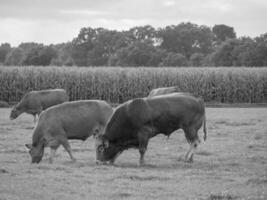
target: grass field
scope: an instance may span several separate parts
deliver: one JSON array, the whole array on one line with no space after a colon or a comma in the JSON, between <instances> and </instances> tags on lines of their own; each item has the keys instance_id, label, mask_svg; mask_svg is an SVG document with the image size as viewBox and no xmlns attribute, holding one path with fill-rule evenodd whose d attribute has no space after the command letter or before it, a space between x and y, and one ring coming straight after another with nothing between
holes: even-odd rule
<instances>
[{"instance_id":1,"label":"grass field","mask_svg":"<svg viewBox=\"0 0 267 200\"><path fill-rule=\"evenodd\" d=\"M208 138L205 143L201 143L196 155L194 163L185 163L183 159L188 148L182 131L175 133L168 139L161 135L154 138L150 141L146 159L147 166L143 167L138 167L139 152L135 150L127 150L119 157L114 166L100 166L95 164L95 154L93 137L84 142L78 141L70 141L72 146L77 162L72 164L67 154L61 147L58 151L54 164L48 164L49 149L47 149L43 160L40 164L30 164L30 158L23 144L31 141L33 122L32 116L24 114L14 121L8 119L10 108L0 109L0 200L27 199L27 200L46 199L117 199L189 199L212 200L252 199L256 200L267 199L267 126L267 108L207 108L207 116ZM199 134L201 139L203 135L202 129Z\"/></svg>"}]
</instances>

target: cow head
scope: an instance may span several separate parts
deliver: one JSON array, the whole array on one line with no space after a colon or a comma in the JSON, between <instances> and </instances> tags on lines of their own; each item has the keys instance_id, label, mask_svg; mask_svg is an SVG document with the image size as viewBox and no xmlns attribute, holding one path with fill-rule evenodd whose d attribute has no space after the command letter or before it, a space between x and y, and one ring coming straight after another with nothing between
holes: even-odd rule
<instances>
[{"instance_id":1,"label":"cow head","mask_svg":"<svg viewBox=\"0 0 267 200\"><path fill-rule=\"evenodd\" d=\"M10 120L16 119L22 112L21 112L15 105L11 111L10 116Z\"/></svg>"},{"instance_id":2,"label":"cow head","mask_svg":"<svg viewBox=\"0 0 267 200\"><path fill-rule=\"evenodd\" d=\"M35 163L39 163L42 159L44 152L44 146L45 146L44 142L39 142L41 143L33 145L31 144L25 144L26 147L29 151L30 157L31 155L32 161L30 162Z\"/></svg>"},{"instance_id":3,"label":"cow head","mask_svg":"<svg viewBox=\"0 0 267 200\"><path fill-rule=\"evenodd\" d=\"M102 135L99 135L95 137L96 156L97 163L104 163L108 162L113 163L121 151L119 147L110 142L104 138L103 137Z\"/></svg>"}]
</instances>

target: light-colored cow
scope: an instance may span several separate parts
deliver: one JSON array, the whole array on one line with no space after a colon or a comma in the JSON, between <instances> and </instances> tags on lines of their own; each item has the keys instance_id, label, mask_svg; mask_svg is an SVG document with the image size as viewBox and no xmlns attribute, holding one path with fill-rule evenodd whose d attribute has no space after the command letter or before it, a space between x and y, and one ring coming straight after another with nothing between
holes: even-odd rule
<instances>
[{"instance_id":1,"label":"light-colored cow","mask_svg":"<svg viewBox=\"0 0 267 200\"><path fill-rule=\"evenodd\" d=\"M36 122L36 115L38 115L44 110L50 107L55 105L60 104L69 100L69 97L64 89L50 89L52 90L47 90L33 91L29 92L23 96L23 97L18 104L14 106L12 110L11 109L10 118L11 120L15 119L20 115L23 113L33 114L34 118L34 122Z\"/></svg>"},{"instance_id":2,"label":"light-colored cow","mask_svg":"<svg viewBox=\"0 0 267 200\"><path fill-rule=\"evenodd\" d=\"M26 144L32 159L32 163L39 163L42 159L45 147L51 147L50 162L52 164L54 157L55 153L58 148L61 144L69 154L70 158L74 161L75 160L72 154L72 151L68 139L72 139L85 140L92 135L96 135L102 133L105 126L113 111L112 107L104 101L96 100L82 100L78 101L68 102L54 106L42 112L39 119L34 131L32 138L32 144Z\"/></svg>"},{"instance_id":3,"label":"light-colored cow","mask_svg":"<svg viewBox=\"0 0 267 200\"><path fill-rule=\"evenodd\" d=\"M167 94L173 93L175 92L179 92L179 89L177 87L173 86L174 87L166 87L158 88L151 90L151 91L148 96L148 98L150 98L156 96Z\"/></svg>"}]
</instances>

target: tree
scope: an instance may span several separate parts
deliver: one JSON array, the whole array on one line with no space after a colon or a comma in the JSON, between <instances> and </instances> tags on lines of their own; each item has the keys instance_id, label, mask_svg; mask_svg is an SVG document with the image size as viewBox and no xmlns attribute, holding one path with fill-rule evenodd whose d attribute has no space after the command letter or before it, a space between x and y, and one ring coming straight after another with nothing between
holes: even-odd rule
<instances>
[{"instance_id":1,"label":"tree","mask_svg":"<svg viewBox=\"0 0 267 200\"><path fill-rule=\"evenodd\" d=\"M254 54L257 59L257 61L254 66L267 66L267 33L265 33L260 36L255 38L256 43L255 54Z\"/></svg>"},{"instance_id":2,"label":"tree","mask_svg":"<svg viewBox=\"0 0 267 200\"><path fill-rule=\"evenodd\" d=\"M90 28L82 28L77 38L73 39L72 46L73 46L71 56L77 65L92 66L107 65L110 56L116 52L117 50L130 44L130 40L126 33L127 32L120 32L109 30L102 28L98 28L94 29L89 27Z\"/></svg>"},{"instance_id":3,"label":"tree","mask_svg":"<svg viewBox=\"0 0 267 200\"><path fill-rule=\"evenodd\" d=\"M232 27L222 24L218 25L214 25L213 29L212 27L212 32L214 33L215 37L217 43L219 44L224 41L228 39L234 39L236 38L236 34L233 27Z\"/></svg>"},{"instance_id":4,"label":"tree","mask_svg":"<svg viewBox=\"0 0 267 200\"><path fill-rule=\"evenodd\" d=\"M181 54L172 52L169 52L166 57L165 57L160 65L163 66L188 66L186 57Z\"/></svg>"},{"instance_id":5,"label":"tree","mask_svg":"<svg viewBox=\"0 0 267 200\"><path fill-rule=\"evenodd\" d=\"M202 53L207 54L211 52L212 50L212 41L213 35L209 27L203 26L199 26L195 24L189 23L182 23L176 26L168 26L164 29L160 29L158 34L160 37L162 41L160 47L168 51L169 52L173 52L183 54L188 60L192 54L195 53Z\"/></svg>"},{"instance_id":6,"label":"tree","mask_svg":"<svg viewBox=\"0 0 267 200\"><path fill-rule=\"evenodd\" d=\"M233 65L236 66L253 66L255 63L255 55L254 57L255 52L255 48L256 46L255 41L250 38L246 38L244 37L237 40L239 41L238 43L233 49L231 54L232 54L234 58L237 58L233 61Z\"/></svg>"},{"instance_id":7,"label":"tree","mask_svg":"<svg viewBox=\"0 0 267 200\"><path fill-rule=\"evenodd\" d=\"M236 46L239 45L239 40L237 39L229 39L225 41L215 49L216 50L212 53L210 58L212 63L216 66L233 66L237 59L236 55L233 54L233 51Z\"/></svg>"},{"instance_id":8,"label":"tree","mask_svg":"<svg viewBox=\"0 0 267 200\"><path fill-rule=\"evenodd\" d=\"M96 40L96 30L89 27L87 28L82 28L79 33L77 38L74 38L72 42L72 47L71 56L76 64L79 66L87 66L88 58L87 59L88 52L94 48L94 40Z\"/></svg>"},{"instance_id":9,"label":"tree","mask_svg":"<svg viewBox=\"0 0 267 200\"><path fill-rule=\"evenodd\" d=\"M107 65L108 63L109 58L116 50L125 45L123 44L124 42L122 37L121 39L118 37L122 35L117 32L118 31L112 31L105 29L96 29L97 31L97 35L95 40L93 44L94 44L94 48L88 52L87 57L88 55L88 65L99 66ZM118 43L116 42L119 41Z\"/></svg>"},{"instance_id":10,"label":"tree","mask_svg":"<svg viewBox=\"0 0 267 200\"><path fill-rule=\"evenodd\" d=\"M1 43L0 50L0 63L4 63L4 62L6 58L6 57L11 50L11 47L9 43L3 43L2 45Z\"/></svg>"},{"instance_id":11,"label":"tree","mask_svg":"<svg viewBox=\"0 0 267 200\"><path fill-rule=\"evenodd\" d=\"M49 46L47 46L42 49L41 50L39 54L39 65L46 66L50 65L52 60L52 59L57 57L57 53L53 46L51 45Z\"/></svg>"},{"instance_id":12,"label":"tree","mask_svg":"<svg viewBox=\"0 0 267 200\"><path fill-rule=\"evenodd\" d=\"M189 62L191 66L201 66L203 65L204 55L205 54L199 53L195 53L191 55Z\"/></svg>"},{"instance_id":13,"label":"tree","mask_svg":"<svg viewBox=\"0 0 267 200\"><path fill-rule=\"evenodd\" d=\"M52 47L55 49L56 53L57 56L52 58L50 65L63 66L71 66L75 65L75 63L72 57L71 58L72 47L73 49L72 44L71 42L66 42L68 43L63 43L55 45Z\"/></svg>"},{"instance_id":14,"label":"tree","mask_svg":"<svg viewBox=\"0 0 267 200\"><path fill-rule=\"evenodd\" d=\"M158 66L159 64L162 60L165 54L165 51L160 49L159 48L154 46L148 42L143 42L137 41L126 47L119 49L115 54L110 57L109 62L110 65L123 66Z\"/></svg>"},{"instance_id":15,"label":"tree","mask_svg":"<svg viewBox=\"0 0 267 200\"><path fill-rule=\"evenodd\" d=\"M129 38L131 42L131 43L136 42L136 41L149 43L154 45L155 44L157 43L158 39L159 39L157 35L157 31L152 26L148 25L144 26L134 27L130 29L130 30L126 32L126 34Z\"/></svg>"},{"instance_id":16,"label":"tree","mask_svg":"<svg viewBox=\"0 0 267 200\"><path fill-rule=\"evenodd\" d=\"M24 52L22 48L14 48L7 54L4 64L7 65L17 65L15 66L22 65L23 63L23 61L25 56Z\"/></svg>"},{"instance_id":17,"label":"tree","mask_svg":"<svg viewBox=\"0 0 267 200\"><path fill-rule=\"evenodd\" d=\"M29 48L28 47L23 60L23 64L25 65L44 66L50 65L52 59L57 57L57 53L53 46L52 45L48 46L45 46L41 44L37 44L39 45L34 45Z\"/></svg>"}]
</instances>

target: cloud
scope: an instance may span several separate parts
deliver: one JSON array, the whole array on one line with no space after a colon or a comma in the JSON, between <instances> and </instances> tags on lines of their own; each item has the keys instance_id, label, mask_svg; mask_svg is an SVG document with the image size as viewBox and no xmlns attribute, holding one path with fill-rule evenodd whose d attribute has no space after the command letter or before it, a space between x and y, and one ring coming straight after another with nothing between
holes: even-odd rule
<instances>
[{"instance_id":1,"label":"cloud","mask_svg":"<svg viewBox=\"0 0 267 200\"><path fill-rule=\"evenodd\" d=\"M97 10L59 10L60 15L61 14L74 15L81 15L96 16L107 15L108 13L109 12L105 12Z\"/></svg>"},{"instance_id":2,"label":"cloud","mask_svg":"<svg viewBox=\"0 0 267 200\"><path fill-rule=\"evenodd\" d=\"M164 0L162 4L167 7L174 6L176 4L175 0Z\"/></svg>"},{"instance_id":3,"label":"cloud","mask_svg":"<svg viewBox=\"0 0 267 200\"><path fill-rule=\"evenodd\" d=\"M12 0L1 0L0 15L0 42L9 42L13 45L17 45L21 42L26 41L37 41L45 43L56 43L70 40L76 36L82 27L101 27L120 30L130 28L134 26L140 26L149 24L155 27L164 27L172 24L176 25L182 22L190 22L202 25L214 26L216 24L225 24L234 27L238 36L246 35L254 37L267 32L267 25L265 21L267 18L267 1L265 0L179 0L100 0L94 1L74 0L36 0L32 1Z\"/></svg>"}]
</instances>

